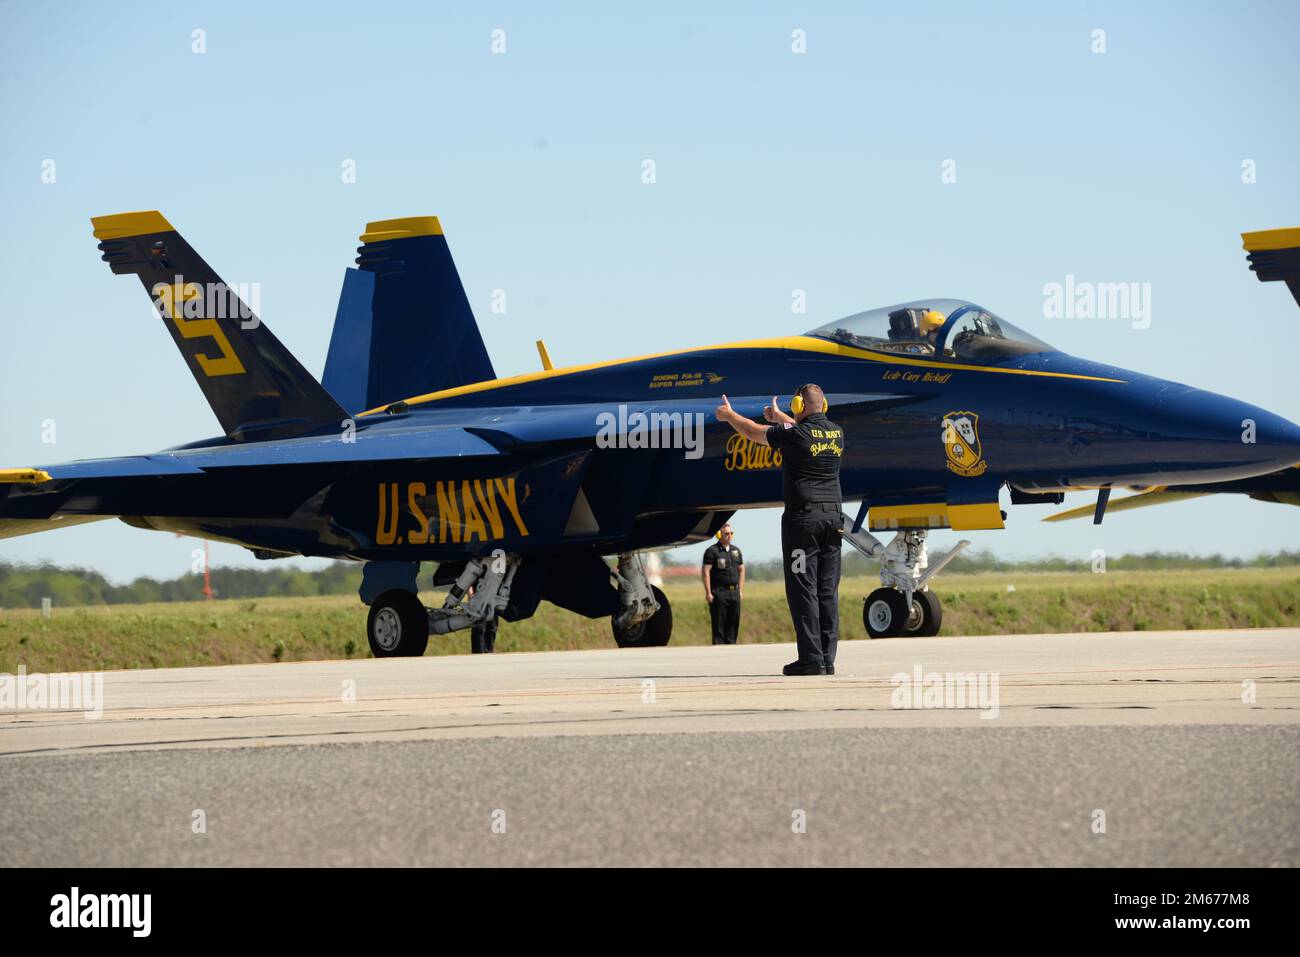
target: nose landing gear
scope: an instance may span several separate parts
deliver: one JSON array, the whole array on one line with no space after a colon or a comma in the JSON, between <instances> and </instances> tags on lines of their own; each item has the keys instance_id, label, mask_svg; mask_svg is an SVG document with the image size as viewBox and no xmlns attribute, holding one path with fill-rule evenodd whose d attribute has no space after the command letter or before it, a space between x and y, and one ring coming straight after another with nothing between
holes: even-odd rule
<instances>
[{"instance_id":1,"label":"nose landing gear","mask_svg":"<svg viewBox=\"0 0 1300 957\"><path fill-rule=\"evenodd\" d=\"M937 636L942 624L942 608L938 597L928 590L928 583L971 542L964 539L934 563L929 564L925 542L927 530L900 530L887 547L864 529L855 532L845 530L843 538L867 557L879 561L882 587L871 592L864 601L863 622L871 638ZM852 529L852 519L845 515L845 529Z\"/></svg>"},{"instance_id":2,"label":"nose landing gear","mask_svg":"<svg viewBox=\"0 0 1300 957\"><path fill-rule=\"evenodd\" d=\"M942 608L939 598L929 590L913 592L909 609L905 593L892 587L883 587L875 590L864 600L863 622L871 638L879 638L900 636L911 637L931 637L937 635L942 623Z\"/></svg>"}]
</instances>

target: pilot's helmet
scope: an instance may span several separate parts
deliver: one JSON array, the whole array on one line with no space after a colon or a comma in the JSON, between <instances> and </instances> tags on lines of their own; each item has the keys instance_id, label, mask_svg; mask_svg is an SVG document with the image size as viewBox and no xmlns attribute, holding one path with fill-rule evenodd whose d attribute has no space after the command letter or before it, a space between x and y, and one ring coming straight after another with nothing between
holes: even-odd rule
<instances>
[{"instance_id":1,"label":"pilot's helmet","mask_svg":"<svg viewBox=\"0 0 1300 957\"><path fill-rule=\"evenodd\" d=\"M946 317L940 312L933 310L927 310L922 316L919 323L919 330L922 337L927 336L936 331L944 324Z\"/></svg>"}]
</instances>

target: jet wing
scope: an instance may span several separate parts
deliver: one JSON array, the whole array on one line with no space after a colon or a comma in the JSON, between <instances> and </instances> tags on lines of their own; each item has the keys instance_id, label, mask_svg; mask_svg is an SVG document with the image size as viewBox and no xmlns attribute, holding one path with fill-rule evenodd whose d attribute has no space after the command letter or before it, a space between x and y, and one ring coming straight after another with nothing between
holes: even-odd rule
<instances>
[{"instance_id":1,"label":"jet wing","mask_svg":"<svg viewBox=\"0 0 1300 957\"><path fill-rule=\"evenodd\" d=\"M638 415L702 415L705 427L730 428L716 421L715 412L721 401L721 396L694 396L689 398L537 406L506 406L488 408L431 410L424 415L453 418L471 432L504 449L519 445L592 439L603 431L611 435L625 434L638 426ZM891 394L830 394L828 398L832 417L837 411L869 405L882 408L917 400L915 396ZM771 402L771 396L727 396L731 404L740 414L761 421L763 408ZM652 427L654 423L648 420L641 427Z\"/></svg>"},{"instance_id":2,"label":"jet wing","mask_svg":"<svg viewBox=\"0 0 1300 957\"><path fill-rule=\"evenodd\" d=\"M593 403L546 406L438 410L417 416L402 426L361 429L350 435L336 434L256 442L233 442L189 448L183 447L148 455L82 460L42 466L35 470L9 470L0 477L0 488L38 488L45 483L92 479L123 479L196 475L216 469L489 456L502 455L502 449L514 445L590 439L611 426L616 436L636 427L635 414L702 415L706 425L717 425L714 415L719 397L700 397L631 402L623 404ZM883 407L913 398L887 394L830 395L832 410L869 404ZM770 397L742 396L729 399L739 413L759 420Z\"/></svg>"},{"instance_id":3,"label":"jet wing","mask_svg":"<svg viewBox=\"0 0 1300 957\"><path fill-rule=\"evenodd\" d=\"M691 397L612 404L607 402L530 407L429 409L393 422L369 422L354 432L243 442L216 440L217 444L175 448L154 454L107 459L89 459L28 469L0 470L0 538L61 527L69 522L144 513L166 486L153 482L218 474L226 470L378 462L497 457L513 451L544 454L547 446L568 442L589 446L602 431L613 437L638 428L638 415L701 416L705 425L724 429L714 416L720 397L699 395ZM867 404L884 407L916 399L889 394L831 394L831 412ZM771 396L730 397L731 404L742 414L759 420ZM641 428L661 427L662 420L647 419Z\"/></svg>"},{"instance_id":4,"label":"jet wing","mask_svg":"<svg viewBox=\"0 0 1300 957\"><path fill-rule=\"evenodd\" d=\"M1150 490L1119 499L1112 499L1106 506L1106 514L1130 510L1172 502L1202 497L1214 493L1193 491L1171 491L1165 488L1154 488ZM1092 518L1096 511L1096 503L1073 508L1043 518L1047 523L1087 517Z\"/></svg>"},{"instance_id":5,"label":"jet wing","mask_svg":"<svg viewBox=\"0 0 1300 957\"><path fill-rule=\"evenodd\" d=\"M118 458L79 460L57 465L43 466L39 468L53 481L93 478L132 478L200 474L211 469L473 456L495 456L501 453L485 440L461 428L447 427L413 427L409 428L358 431L347 440L341 435L321 436L265 442L224 444L197 448L176 449L150 455Z\"/></svg>"},{"instance_id":6,"label":"jet wing","mask_svg":"<svg viewBox=\"0 0 1300 957\"><path fill-rule=\"evenodd\" d=\"M461 428L426 423L365 429L348 436L341 434L174 449L150 455L83 460L31 469L0 470L0 539L123 514L141 514L171 479L185 480L230 469L342 464L386 461L499 457L502 453L488 441Z\"/></svg>"},{"instance_id":7,"label":"jet wing","mask_svg":"<svg viewBox=\"0 0 1300 957\"><path fill-rule=\"evenodd\" d=\"M43 466L41 470L47 477L44 481L59 481L89 478L132 478L192 474L199 474L201 469L188 464L167 453L159 453L151 455L122 457L118 458L77 460L63 464Z\"/></svg>"},{"instance_id":8,"label":"jet wing","mask_svg":"<svg viewBox=\"0 0 1300 957\"><path fill-rule=\"evenodd\" d=\"M1300 505L1300 466L1294 466L1271 473L1238 480L1200 485L1163 486L1155 487L1121 499L1112 499L1107 506L1106 514L1218 494L1244 494L1256 500L1281 504ZM1090 503L1084 506L1074 508L1046 517L1042 521L1059 521L1094 516L1096 504Z\"/></svg>"},{"instance_id":9,"label":"jet wing","mask_svg":"<svg viewBox=\"0 0 1300 957\"><path fill-rule=\"evenodd\" d=\"M70 515L66 516L57 516L47 519L18 519L0 518L0 539L12 538L34 533L79 525L103 520L115 516L81 515Z\"/></svg>"}]
</instances>

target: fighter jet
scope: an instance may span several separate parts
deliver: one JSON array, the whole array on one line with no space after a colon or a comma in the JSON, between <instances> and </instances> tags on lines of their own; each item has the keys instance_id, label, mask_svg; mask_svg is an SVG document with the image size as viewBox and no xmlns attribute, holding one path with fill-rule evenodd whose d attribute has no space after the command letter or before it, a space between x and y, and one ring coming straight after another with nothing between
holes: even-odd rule
<instances>
[{"instance_id":1,"label":"fighter jet","mask_svg":"<svg viewBox=\"0 0 1300 957\"><path fill-rule=\"evenodd\" d=\"M623 647L666 645L673 629L669 600L647 580L642 554L709 538L739 509L773 507L781 503L780 453L737 436L713 416L723 393L740 413L759 418L775 384L819 383L848 439L840 477L846 501L861 503L846 519L845 540L881 563L881 586L863 600L863 623L873 637L937 634L943 609L929 585L967 541L930 563L925 540L930 529L981 530L1005 527L998 493L1007 486L1011 504L1059 503L1068 489L1098 490L1093 520L1101 521L1111 488L1240 491L1294 503L1300 428L1279 416L1224 396L1068 355L979 305L958 299L923 299L855 314L791 336L734 342L556 368L539 341L540 370L499 378L491 363L436 216L369 222L343 285L323 377L315 379L158 211L146 211L93 218L94 236L113 273L138 276L219 422L223 434L154 453L5 470L0 475L0 537L115 517L135 527L236 543L260 558L318 556L364 562L360 600L370 607L366 635L374 656L420 656L433 636L531 616L543 600L587 617L610 617L614 641ZM1300 229L1244 235L1261 280L1300 278ZM421 564L433 563L432 585L450 585L441 606L427 609L417 595ZM887 545L871 533L894 532Z\"/></svg>"}]
</instances>

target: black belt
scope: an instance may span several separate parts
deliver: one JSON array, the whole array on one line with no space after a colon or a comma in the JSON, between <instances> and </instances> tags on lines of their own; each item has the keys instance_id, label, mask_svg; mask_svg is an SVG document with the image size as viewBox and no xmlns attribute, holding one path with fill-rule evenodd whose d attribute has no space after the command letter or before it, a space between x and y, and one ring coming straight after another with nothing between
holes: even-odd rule
<instances>
[{"instance_id":1,"label":"black belt","mask_svg":"<svg viewBox=\"0 0 1300 957\"><path fill-rule=\"evenodd\" d=\"M738 588L738 585L734 584L720 584L718 585L714 585L714 590L734 590Z\"/></svg>"},{"instance_id":2,"label":"black belt","mask_svg":"<svg viewBox=\"0 0 1300 957\"><path fill-rule=\"evenodd\" d=\"M785 506L787 512L804 513L816 511L837 512L842 511L842 504L829 502L816 502Z\"/></svg>"}]
</instances>

